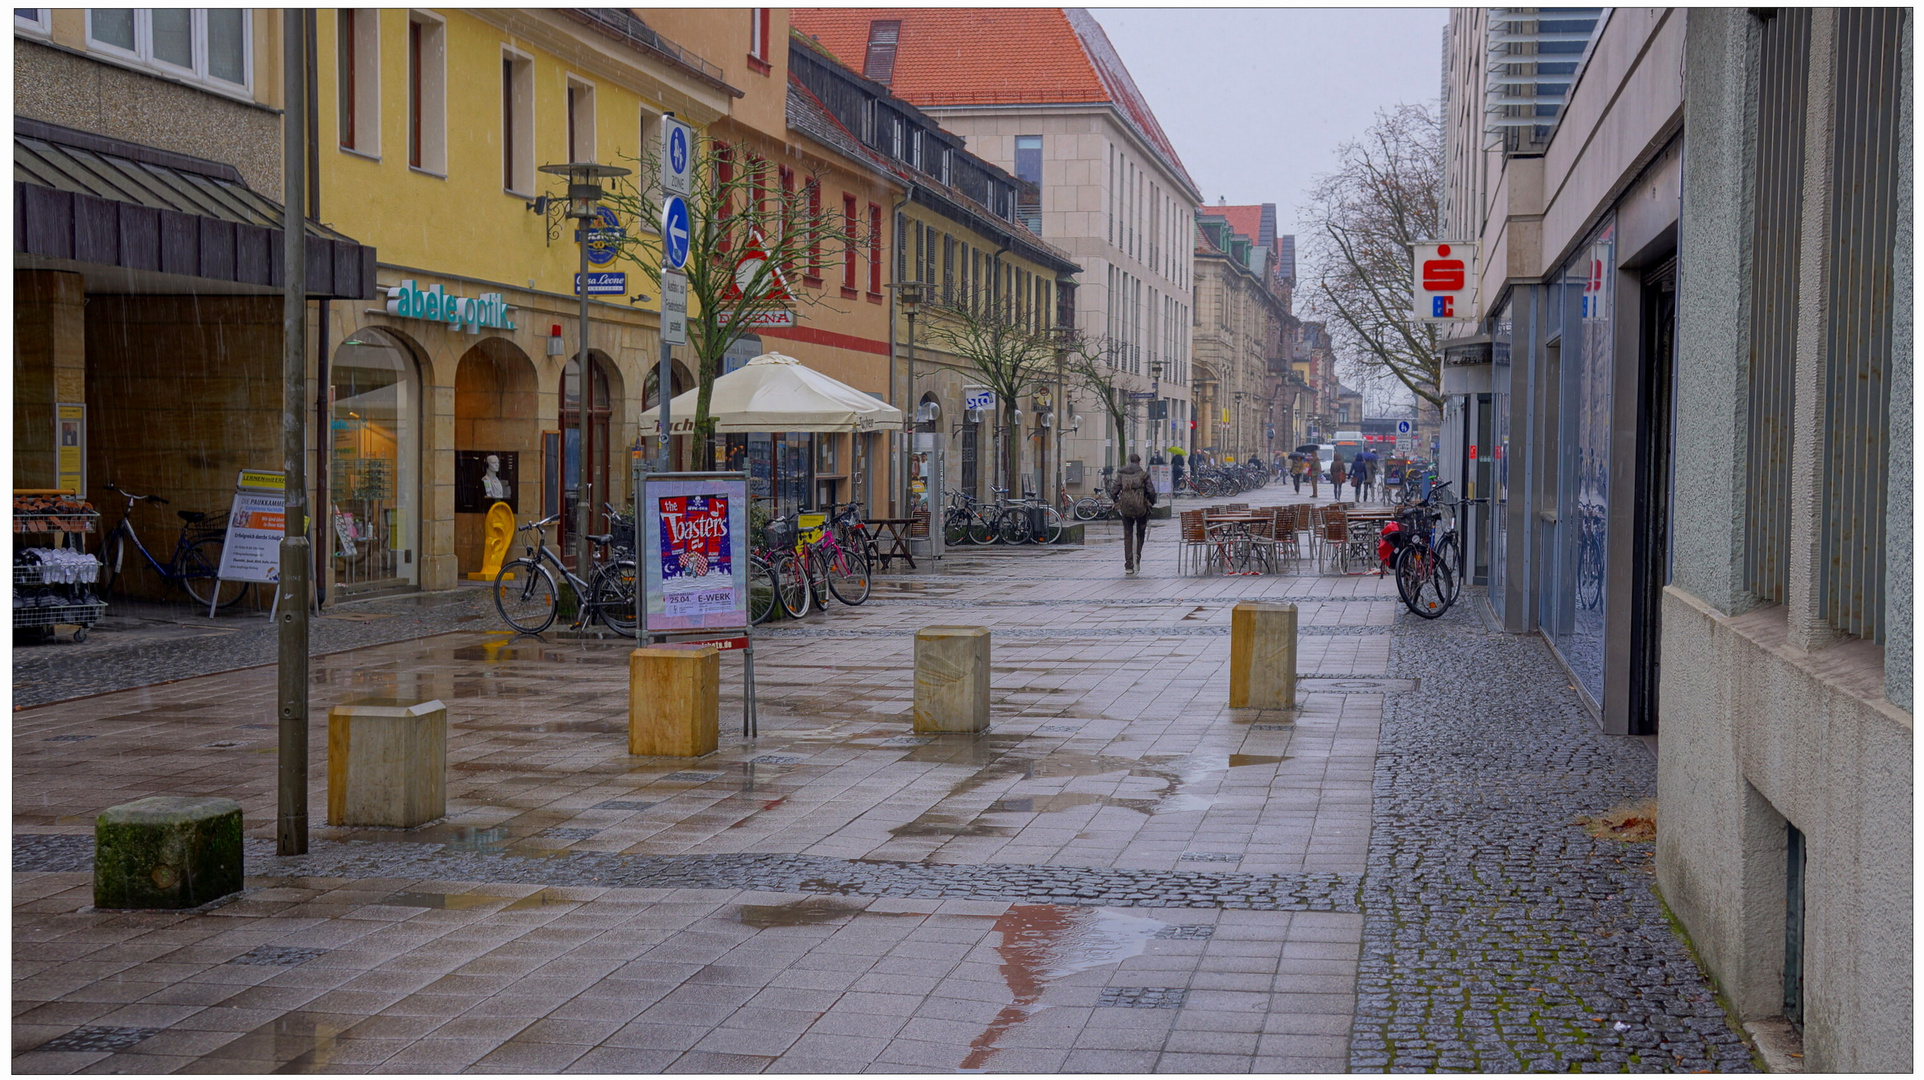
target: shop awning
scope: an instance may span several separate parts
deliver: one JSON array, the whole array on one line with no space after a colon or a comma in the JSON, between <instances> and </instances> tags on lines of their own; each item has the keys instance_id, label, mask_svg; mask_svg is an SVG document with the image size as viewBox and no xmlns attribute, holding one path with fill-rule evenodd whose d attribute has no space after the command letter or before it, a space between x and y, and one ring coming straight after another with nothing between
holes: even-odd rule
<instances>
[{"instance_id":1,"label":"shop awning","mask_svg":"<svg viewBox=\"0 0 1924 1080\"><path fill-rule=\"evenodd\" d=\"M717 420L717 433L734 434L769 432L865 432L902 427L904 416L900 411L877 398L809 368L794 358L774 352L752 358L742 367L714 380L709 411ZM671 423L675 434L691 434L699 390L690 390L670 401ZM658 409L649 409L638 418L643 433L659 435Z\"/></svg>"},{"instance_id":2,"label":"shop awning","mask_svg":"<svg viewBox=\"0 0 1924 1080\"><path fill-rule=\"evenodd\" d=\"M14 212L16 265L107 267L129 272L225 283L228 291L266 291L283 286L281 205L249 189L235 167L16 116ZM376 250L310 220L306 228L307 294L314 298L374 298Z\"/></svg>"}]
</instances>

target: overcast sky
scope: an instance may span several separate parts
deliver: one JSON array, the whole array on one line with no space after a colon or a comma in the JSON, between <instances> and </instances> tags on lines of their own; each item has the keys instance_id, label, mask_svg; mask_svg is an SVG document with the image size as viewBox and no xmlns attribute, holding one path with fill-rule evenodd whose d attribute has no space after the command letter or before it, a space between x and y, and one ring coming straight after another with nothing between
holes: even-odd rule
<instances>
[{"instance_id":1,"label":"overcast sky","mask_svg":"<svg viewBox=\"0 0 1924 1080\"><path fill-rule=\"evenodd\" d=\"M1437 105L1445 9L1225 8L1092 8L1209 204L1225 196L1230 204L1277 203L1281 233L1297 233L1295 212L1316 174L1333 169L1336 146L1366 130L1377 109L1403 102Z\"/></svg>"}]
</instances>

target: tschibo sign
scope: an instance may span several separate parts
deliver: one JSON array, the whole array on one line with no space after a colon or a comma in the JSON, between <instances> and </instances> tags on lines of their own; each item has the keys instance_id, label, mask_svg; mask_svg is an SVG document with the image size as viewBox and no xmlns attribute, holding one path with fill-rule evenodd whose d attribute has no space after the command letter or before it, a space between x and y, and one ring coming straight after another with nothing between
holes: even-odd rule
<instances>
[{"instance_id":1,"label":"tschibo sign","mask_svg":"<svg viewBox=\"0 0 1924 1080\"><path fill-rule=\"evenodd\" d=\"M1414 298L1413 314L1418 321L1435 322L1473 320L1477 317L1474 304L1477 268L1477 245L1471 241L1446 241L1413 244Z\"/></svg>"},{"instance_id":2,"label":"tschibo sign","mask_svg":"<svg viewBox=\"0 0 1924 1080\"><path fill-rule=\"evenodd\" d=\"M451 329L465 328L469 334L477 334L482 327L512 330L517 327L510 317L513 307L505 303L502 293L489 293L473 298L446 294L438 283L422 291L412 279L388 288L387 313L397 317L443 322Z\"/></svg>"}]
</instances>

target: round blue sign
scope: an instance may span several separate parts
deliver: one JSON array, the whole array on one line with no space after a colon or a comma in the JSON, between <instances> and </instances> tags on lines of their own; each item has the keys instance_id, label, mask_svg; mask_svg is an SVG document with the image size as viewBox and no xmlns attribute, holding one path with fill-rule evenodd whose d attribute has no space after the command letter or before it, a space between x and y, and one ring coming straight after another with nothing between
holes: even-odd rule
<instances>
[{"instance_id":1,"label":"round blue sign","mask_svg":"<svg viewBox=\"0 0 1924 1080\"><path fill-rule=\"evenodd\" d=\"M613 262L617 254L618 244L614 237L620 225L614 211L606 207L597 208L598 219L587 239L589 263L595 266L607 266ZM596 233L604 234L597 238Z\"/></svg>"},{"instance_id":2,"label":"round blue sign","mask_svg":"<svg viewBox=\"0 0 1924 1080\"><path fill-rule=\"evenodd\" d=\"M689 256L691 227L689 212L685 200L678 196L668 196L664 202L662 236L664 259L670 268L680 270L685 267Z\"/></svg>"}]
</instances>

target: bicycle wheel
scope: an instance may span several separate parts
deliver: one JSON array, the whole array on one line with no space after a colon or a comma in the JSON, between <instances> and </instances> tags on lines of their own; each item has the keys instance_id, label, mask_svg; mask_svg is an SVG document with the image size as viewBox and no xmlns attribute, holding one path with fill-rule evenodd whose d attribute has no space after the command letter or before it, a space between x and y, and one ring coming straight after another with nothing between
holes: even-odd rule
<instances>
[{"instance_id":1,"label":"bicycle wheel","mask_svg":"<svg viewBox=\"0 0 1924 1080\"><path fill-rule=\"evenodd\" d=\"M558 595L553 578L546 568L529 559L523 558L511 561L503 566L494 583L494 600L498 611L510 627L523 634L537 634L548 628L555 619L558 606Z\"/></svg>"},{"instance_id":2,"label":"bicycle wheel","mask_svg":"<svg viewBox=\"0 0 1924 1080\"><path fill-rule=\"evenodd\" d=\"M980 510L971 512L968 528L968 541L976 545L986 545L994 543L997 538L996 521L991 517Z\"/></svg>"},{"instance_id":3,"label":"bicycle wheel","mask_svg":"<svg viewBox=\"0 0 1924 1080\"><path fill-rule=\"evenodd\" d=\"M1451 589L1449 599L1452 604L1459 594L1463 576L1462 551L1455 532L1445 534L1439 542L1436 550L1437 558L1440 564L1450 569L1451 573L1450 583Z\"/></svg>"},{"instance_id":4,"label":"bicycle wheel","mask_svg":"<svg viewBox=\"0 0 1924 1080\"><path fill-rule=\"evenodd\" d=\"M1086 496L1075 501L1073 505L1073 514L1079 521L1092 521L1102 515L1102 507L1100 502L1095 496Z\"/></svg>"},{"instance_id":5,"label":"bicycle wheel","mask_svg":"<svg viewBox=\"0 0 1924 1080\"><path fill-rule=\"evenodd\" d=\"M1396 570L1399 593L1409 611L1420 617L1434 619L1445 613L1454 601L1455 575L1431 550L1417 546L1409 546L1399 555Z\"/></svg>"},{"instance_id":6,"label":"bicycle wheel","mask_svg":"<svg viewBox=\"0 0 1924 1080\"><path fill-rule=\"evenodd\" d=\"M122 564L127 555L127 545L124 535L118 530L106 536L103 541L99 558L102 564L97 575L100 596L105 596L111 589L122 569Z\"/></svg>"},{"instance_id":7,"label":"bicycle wheel","mask_svg":"<svg viewBox=\"0 0 1924 1080\"><path fill-rule=\"evenodd\" d=\"M1059 541L1063 528L1063 522L1060 514L1053 506L1044 506L1042 510L1042 532L1037 538L1037 543L1054 544Z\"/></svg>"},{"instance_id":8,"label":"bicycle wheel","mask_svg":"<svg viewBox=\"0 0 1924 1080\"><path fill-rule=\"evenodd\" d=\"M752 624L758 625L769 619L780 606L779 582L772 567L759 556L751 556L748 578L749 600L749 612Z\"/></svg>"},{"instance_id":9,"label":"bicycle wheel","mask_svg":"<svg viewBox=\"0 0 1924 1080\"><path fill-rule=\"evenodd\" d=\"M1026 515L1021 509L1011 508L1003 512L996 521L996 533L1001 542L1011 545L1020 545L1029 539Z\"/></svg>"},{"instance_id":10,"label":"bicycle wheel","mask_svg":"<svg viewBox=\"0 0 1924 1080\"><path fill-rule=\"evenodd\" d=\"M224 609L238 602L248 591L249 583L240 581L228 581L217 579L223 541L210 539L194 544L183 557L179 566L181 582L188 594L203 608L211 603L218 609Z\"/></svg>"},{"instance_id":11,"label":"bicycle wheel","mask_svg":"<svg viewBox=\"0 0 1924 1080\"><path fill-rule=\"evenodd\" d=\"M1579 607L1585 610L1594 610L1600 607L1602 599L1603 560L1600 545L1593 540L1586 539L1581 541L1576 578L1576 596Z\"/></svg>"},{"instance_id":12,"label":"bicycle wheel","mask_svg":"<svg viewBox=\"0 0 1924 1080\"><path fill-rule=\"evenodd\" d=\"M953 509L946 513L944 529L945 544L950 547L958 547L968 540L970 519L966 511Z\"/></svg>"},{"instance_id":13,"label":"bicycle wheel","mask_svg":"<svg viewBox=\"0 0 1924 1080\"><path fill-rule=\"evenodd\" d=\"M800 619L809 612L811 605L811 592L803 573L803 569L792 551L785 551L773 557L770 567L777 580L778 599L782 608L790 618Z\"/></svg>"},{"instance_id":14,"label":"bicycle wheel","mask_svg":"<svg viewBox=\"0 0 1924 1080\"><path fill-rule=\"evenodd\" d=\"M828 587L838 600L851 606L861 605L869 596L871 584L870 579L870 565L865 553L858 549L845 549L836 553L828 562Z\"/></svg>"},{"instance_id":15,"label":"bicycle wheel","mask_svg":"<svg viewBox=\"0 0 1924 1080\"><path fill-rule=\"evenodd\" d=\"M638 621L636 613L636 563L623 560L597 568L591 588L592 603L604 622L619 635L632 638L636 635Z\"/></svg>"}]
</instances>

